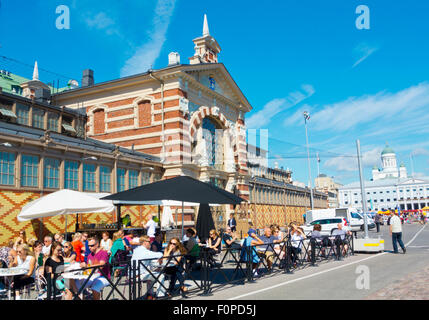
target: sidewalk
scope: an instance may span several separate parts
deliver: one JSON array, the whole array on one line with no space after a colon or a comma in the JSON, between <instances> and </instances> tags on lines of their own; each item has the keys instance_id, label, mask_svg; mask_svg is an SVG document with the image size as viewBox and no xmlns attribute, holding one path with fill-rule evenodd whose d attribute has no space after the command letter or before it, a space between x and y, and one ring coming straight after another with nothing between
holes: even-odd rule
<instances>
[{"instance_id":1,"label":"sidewalk","mask_svg":"<svg viewBox=\"0 0 429 320\"><path fill-rule=\"evenodd\" d=\"M417 272L412 273L392 284L388 286L365 298L365 300L429 300L429 266Z\"/></svg>"}]
</instances>

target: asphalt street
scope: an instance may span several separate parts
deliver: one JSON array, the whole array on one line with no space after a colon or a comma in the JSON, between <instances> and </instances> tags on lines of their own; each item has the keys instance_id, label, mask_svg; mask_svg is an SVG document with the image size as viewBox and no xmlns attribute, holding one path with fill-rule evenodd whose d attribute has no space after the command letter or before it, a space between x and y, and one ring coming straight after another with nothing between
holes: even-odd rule
<instances>
[{"instance_id":1,"label":"asphalt street","mask_svg":"<svg viewBox=\"0 0 429 320\"><path fill-rule=\"evenodd\" d=\"M407 254L393 254L391 237L387 225L382 226L379 235L372 230L368 235L376 237L381 236L385 241L385 253L358 253L341 261L331 261L317 266L295 271L293 274L280 274L258 279L254 282L243 285L231 285L213 291L211 296L195 296L190 299L201 299L218 300L222 299L239 300L295 300L299 299L312 300L324 299L333 300L364 299L382 289L391 286L410 274L417 273L429 266L429 227L417 224L403 225L403 241L407 248ZM362 285L363 269L366 276L366 286Z\"/></svg>"}]
</instances>

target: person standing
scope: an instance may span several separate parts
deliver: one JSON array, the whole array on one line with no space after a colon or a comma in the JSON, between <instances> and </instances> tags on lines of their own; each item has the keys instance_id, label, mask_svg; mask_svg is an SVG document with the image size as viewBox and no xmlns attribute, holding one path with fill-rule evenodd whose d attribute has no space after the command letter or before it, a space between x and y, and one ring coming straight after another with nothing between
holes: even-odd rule
<instances>
[{"instance_id":1,"label":"person standing","mask_svg":"<svg viewBox=\"0 0 429 320\"><path fill-rule=\"evenodd\" d=\"M378 212L375 217L376 230L378 230L375 232L379 233L380 229L381 219L382 219L380 214Z\"/></svg>"},{"instance_id":2,"label":"person standing","mask_svg":"<svg viewBox=\"0 0 429 320\"><path fill-rule=\"evenodd\" d=\"M404 254L406 253L406 249L402 241L402 226L401 221L398 215L399 214L395 212L391 218L390 221L390 233L392 237L393 251L394 254L398 253L398 252L397 241L401 247Z\"/></svg>"},{"instance_id":3,"label":"person standing","mask_svg":"<svg viewBox=\"0 0 429 320\"><path fill-rule=\"evenodd\" d=\"M150 243L152 243L155 239L155 235L157 224L154 220L155 216L153 215L149 221L144 226L150 239Z\"/></svg>"},{"instance_id":4,"label":"person standing","mask_svg":"<svg viewBox=\"0 0 429 320\"><path fill-rule=\"evenodd\" d=\"M237 224L233 214L230 214L230 218L227 223L227 227L228 226L230 227L232 232L235 232L236 230L236 226Z\"/></svg>"}]
</instances>

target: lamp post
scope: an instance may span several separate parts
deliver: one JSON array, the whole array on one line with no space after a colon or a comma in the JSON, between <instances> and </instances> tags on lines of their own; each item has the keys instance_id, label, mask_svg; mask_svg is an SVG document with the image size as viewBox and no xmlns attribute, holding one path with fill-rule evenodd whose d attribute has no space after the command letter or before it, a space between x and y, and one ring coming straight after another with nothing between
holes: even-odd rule
<instances>
[{"instance_id":1,"label":"lamp post","mask_svg":"<svg viewBox=\"0 0 429 320\"><path fill-rule=\"evenodd\" d=\"M308 137L307 122L310 118L310 116L309 112L305 111L304 111L303 115L304 115L305 126L306 138L307 153L308 163L308 174L310 193L311 210L315 209L314 208L313 201L313 193L311 183L311 174L310 157L309 148Z\"/></svg>"}]
</instances>

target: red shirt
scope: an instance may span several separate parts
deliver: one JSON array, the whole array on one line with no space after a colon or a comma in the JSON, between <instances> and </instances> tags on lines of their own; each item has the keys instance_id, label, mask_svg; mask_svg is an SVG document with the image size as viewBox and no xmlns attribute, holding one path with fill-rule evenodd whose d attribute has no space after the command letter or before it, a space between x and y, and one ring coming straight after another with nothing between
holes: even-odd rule
<instances>
[{"instance_id":1,"label":"red shirt","mask_svg":"<svg viewBox=\"0 0 429 320\"><path fill-rule=\"evenodd\" d=\"M82 242L78 240L71 242L71 243L73 247L74 252L76 253L76 262L84 262L84 257L82 254L82 249L84 246Z\"/></svg>"}]
</instances>

